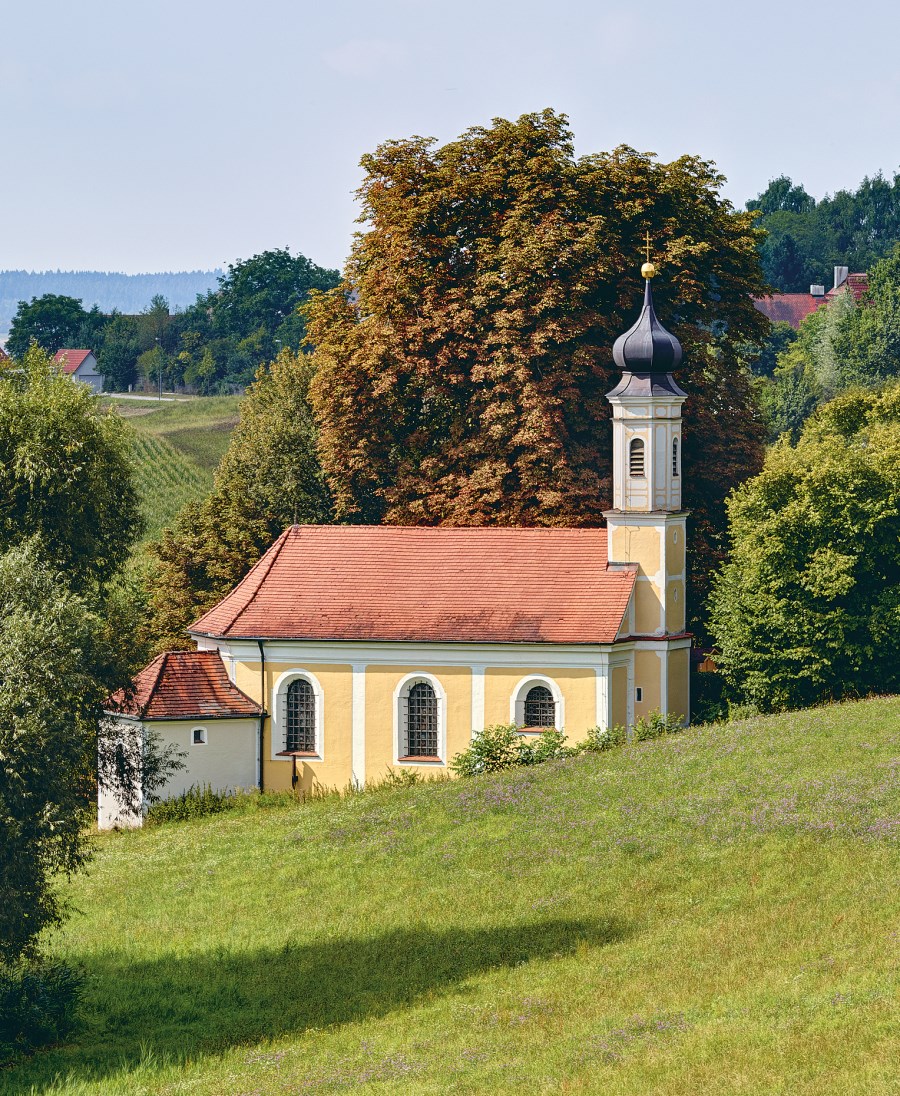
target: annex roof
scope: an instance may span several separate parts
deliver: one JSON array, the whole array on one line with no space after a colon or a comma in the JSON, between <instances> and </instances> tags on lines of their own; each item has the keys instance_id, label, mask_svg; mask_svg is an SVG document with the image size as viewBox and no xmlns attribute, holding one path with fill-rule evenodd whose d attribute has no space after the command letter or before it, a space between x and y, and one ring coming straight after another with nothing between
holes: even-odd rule
<instances>
[{"instance_id":1,"label":"annex roof","mask_svg":"<svg viewBox=\"0 0 900 1096\"><path fill-rule=\"evenodd\" d=\"M88 349L60 349L54 356L54 361L62 366L63 372L67 374L72 374L82 365L87 357L93 353Z\"/></svg>"},{"instance_id":2,"label":"annex roof","mask_svg":"<svg viewBox=\"0 0 900 1096\"><path fill-rule=\"evenodd\" d=\"M827 292L826 297L831 300L840 292L848 290L853 296L857 303L868 290L868 275L865 273L852 273L839 285Z\"/></svg>"},{"instance_id":3,"label":"annex roof","mask_svg":"<svg viewBox=\"0 0 900 1096\"><path fill-rule=\"evenodd\" d=\"M606 529L480 527L294 526L283 533L232 592L191 627L191 633L224 638L245 638L420 642L467 642L613 643L619 630L634 586L636 567L608 567Z\"/></svg>"},{"instance_id":4,"label":"annex roof","mask_svg":"<svg viewBox=\"0 0 900 1096\"><path fill-rule=\"evenodd\" d=\"M261 707L233 684L217 651L181 651L161 654L135 677L131 697L120 690L107 701L107 711L147 721L192 718L205 719L256 716L261 713Z\"/></svg>"}]
</instances>

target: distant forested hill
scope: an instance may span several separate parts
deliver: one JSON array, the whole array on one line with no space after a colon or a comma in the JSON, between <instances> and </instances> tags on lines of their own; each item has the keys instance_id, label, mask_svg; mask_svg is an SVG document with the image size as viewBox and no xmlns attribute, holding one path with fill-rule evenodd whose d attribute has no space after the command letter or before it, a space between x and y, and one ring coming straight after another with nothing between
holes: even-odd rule
<instances>
[{"instance_id":1,"label":"distant forested hill","mask_svg":"<svg viewBox=\"0 0 900 1096\"><path fill-rule=\"evenodd\" d=\"M215 288L222 270L134 274L94 271L54 271L32 272L21 270L2 270L0 274L0 339L7 334L18 302L51 293L78 298L88 310L95 304L106 314L115 309L125 314L135 314L148 307L154 295L162 295L167 299L172 310L193 304L197 296Z\"/></svg>"}]
</instances>

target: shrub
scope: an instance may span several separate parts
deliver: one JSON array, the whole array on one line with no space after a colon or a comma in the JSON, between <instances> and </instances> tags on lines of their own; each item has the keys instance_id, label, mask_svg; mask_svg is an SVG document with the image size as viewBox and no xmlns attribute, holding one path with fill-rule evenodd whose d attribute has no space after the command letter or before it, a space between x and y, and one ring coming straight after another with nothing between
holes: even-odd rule
<instances>
[{"instance_id":1,"label":"shrub","mask_svg":"<svg viewBox=\"0 0 900 1096\"><path fill-rule=\"evenodd\" d=\"M600 752L608 750L616 746L624 745L627 740L627 729L620 724L609 728L593 727L588 730L585 740L575 748L580 752Z\"/></svg>"},{"instance_id":2,"label":"shrub","mask_svg":"<svg viewBox=\"0 0 900 1096\"><path fill-rule=\"evenodd\" d=\"M654 710L646 717L639 717L634 724L632 734L633 741L640 742L654 739L673 734L679 733L684 729L683 716L671 714L664 715L658 710Z\"/></svg>"},{"instance_id":3,"label":"shrub","mask_svg":"<svg viewBox=\"0 0 900 1096\"><path fill-rule=\"evenodd\" d=\"M477 733L469 747L455 756L450 765L451 771L461 776L466 776L499 771L518 763L521 737L515 724L500 724L487 727Z\"/></svg>"},{"instance_id":4,"label":"shrub","mask_svg":"<svg viewBox=\"0 0 900 1096\"><path fill-rule=\"evenodd\" d=\"M84 982L84 973L59 960L35 960L13 965L0 965L0 1066L5 1065L17 1055L29 1052L39 1047L60 1042L75 1028Z\"/></svg>"},{"instance_id":5,"label":"shrub","mask_svg":"<svg viewBox=\"0 0 900 1096\"><path fill-rule=\"evenodd\" d=\"M542 732L536 739L530 741L523 739L520 735L517 763L523 765L532 765L562 757L572 756L579 751L565 745L566 737L564 733L553 728Z\"/></svg>"},{"instance_id":6,"label":"shrub","mask_svg":"<svg viewBox=\"0 0 900 1096\"><path fill-rule=\"evenodd\" d=\"M247 793L240 791L223 791L215 790L208 784L193 785L181 794L152 804L146 816L146 823L151 825L175 821L179 821L211 815L235 808L249 795L259 793Z\"/></svg>"}]
</instances>

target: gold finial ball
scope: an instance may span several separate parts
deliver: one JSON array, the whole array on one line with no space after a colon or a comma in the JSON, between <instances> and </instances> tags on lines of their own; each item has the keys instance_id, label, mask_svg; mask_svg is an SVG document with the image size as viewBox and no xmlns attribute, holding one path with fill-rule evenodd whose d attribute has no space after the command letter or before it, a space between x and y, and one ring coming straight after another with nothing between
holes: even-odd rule
<instances>
[{"instance_id":1,"label":"gold finial ball","mask_svg":"<svg viewBox=\"0 0 900 1096\"><path fill-rule=\"evenodd\" d=\"M648 261L643 264L641 268L641 274L646 279L652 279L657 272L657 268L653 263Z\"/></svg>"}]
</instances>

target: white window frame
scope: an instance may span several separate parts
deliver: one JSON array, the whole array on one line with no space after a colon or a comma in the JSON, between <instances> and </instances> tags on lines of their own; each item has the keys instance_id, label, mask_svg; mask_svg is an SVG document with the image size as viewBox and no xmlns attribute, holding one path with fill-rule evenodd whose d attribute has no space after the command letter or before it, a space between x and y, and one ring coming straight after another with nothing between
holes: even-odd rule
<instances>
[{"instance_id":1,"label":"white window frame","mask_svg":"<svg viewBox=\"0 0 900 1096\"><path fill-rule=\"evenodd\" d=\"M206 727L201 726L191 727L190 736L190 746L204 745L208 745L208 732ZM195 740L195 734L197 731L201 732L202 737L199 741Z\"/></svg>"},{"instance_id":2,"label":"white window frame","mask_svg":"<svg viewBox=\"0 0 900 1096\"><path fill-rule=\"evenodd\" d=\"M425 767L446 766L446 714L447 704L445 691L439 679L432 674L425 672L412 672L401 678L394 690L393 697L393 722L394 764L413 767ZM438 736L438 756L428 761L405 761L401 750L403 729L403 706L407 701L411 688L420 681L429 684L435 693L437 704Z\"/></svg>"},{"instance_id":3,"label":"white window frame","mask_svg":"<svg viewBox=\"0 0 900 1096\"><path fill-rule=\"evenodd\" d=\"M543 675L533 674L521 679L515 687L510 698L510 721L520 728L524 727L524 715L525 701L528 691L535 686L543 686L549 689L554 699L556 714L556 729L562 731L565 726L565 710L563 694L557 683L552 679ZM543 733L540 731L535 731L531 733Z\"/></svg>"},{"instance_id":4,"label":"white window frame","mask_svg":"<svg viewBox=\"0 0 900 1096\"><path fill-rule=\"evenodd\" d=\"M313 689L315 709L315 753L311 755L303 754L303 760L312 763L324 761L324 699L323 690L317 677L310 671L304 668L293 668L281 674L273 685L271 709L271 739L270 760L275 761L292 762L292 755L278 756L286 749L287 731L287 691L290 684L298 679L307 681Z\"/></svg>"}]
</instances>

